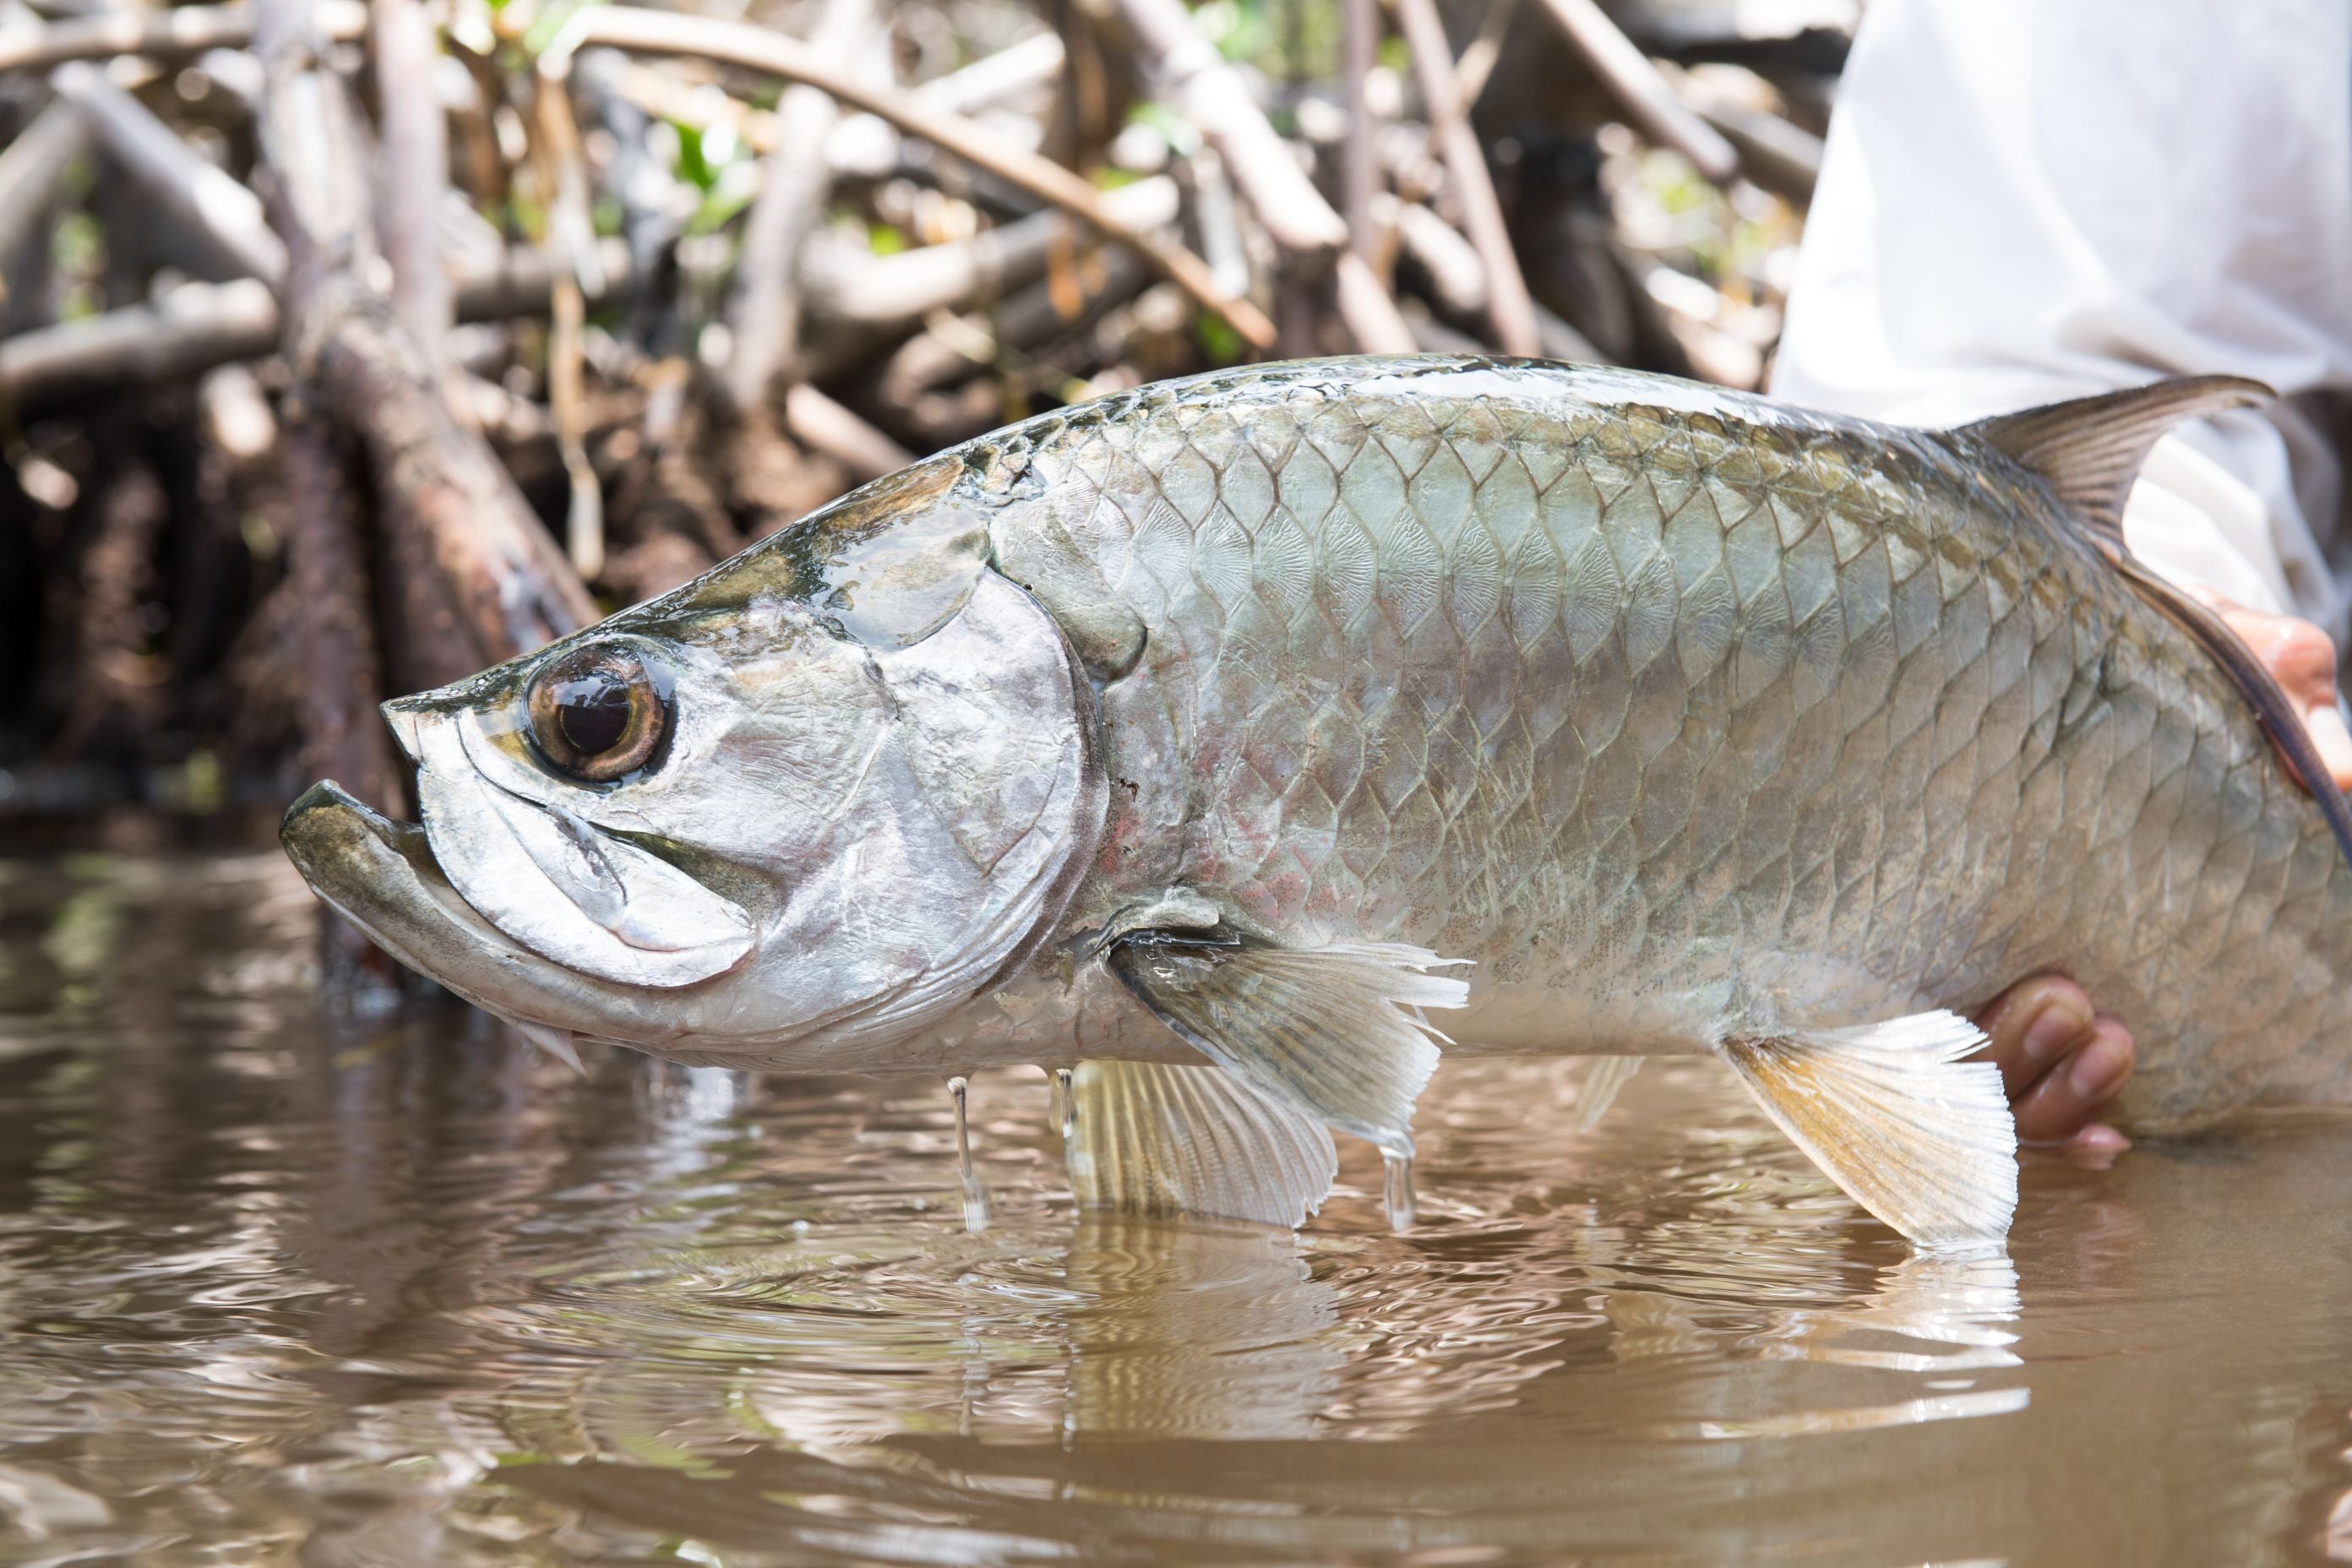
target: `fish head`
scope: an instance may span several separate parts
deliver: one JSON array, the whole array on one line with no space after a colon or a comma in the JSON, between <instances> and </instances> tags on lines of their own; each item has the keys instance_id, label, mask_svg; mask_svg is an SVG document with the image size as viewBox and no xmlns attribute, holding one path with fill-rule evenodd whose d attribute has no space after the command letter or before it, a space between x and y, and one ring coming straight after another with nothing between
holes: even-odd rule
<instances>
[{"instance_id":1,"label":"fish head","mask_svg":"<svg viewBox=\"0 0 2352 1568\"><path fill-rule=\"evenodd\" d=\"M988 500L950 455L866 487L680 589L466 680L383 705L400 746L415 766L420 824L391 822L331 784L317 785L289 811L281 838L320 897L408 964L503 1017L697 1060L848 1071L880 1066L891 1047L982 991L1041 941L1090 859L1107 806L1090 686L1054 618L991 564Z\"/></svg>"}]
</instances>

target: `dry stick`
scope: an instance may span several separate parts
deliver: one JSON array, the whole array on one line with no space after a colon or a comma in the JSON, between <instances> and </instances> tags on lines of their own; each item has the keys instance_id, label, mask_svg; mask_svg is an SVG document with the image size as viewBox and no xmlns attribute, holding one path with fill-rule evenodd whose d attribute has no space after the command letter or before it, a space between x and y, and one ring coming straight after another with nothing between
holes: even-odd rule
<instances>
[{"instance_id":1,"label":"dry stick","mask_svg":"<svg viewBox=\"0 0 2352 1568\"><path fill-rule=\"evenodd\" d=\"M52 23L37 27L0 29L0 71L48 68L77 59L103 59L131 54L163 60L189 58L216 48L243 48L254 40L255 11L248 5L193 6L95 16ZM327 40L341 42L359 38L366 29L367 11L362 0L317 0L312 8L314 24Z\"/></svg>"},{"instance_id":2,"label":"dry stick","mask_svg":"<svg viewBox=\"0 0 2352 1568\"><path fill-rule=\"evenodd\" d=\"M1114 0L1151 74L1173 106L1207 141L1276 246L1314 278L1337 265L1350 238L1349 227L1307 176L1288 143L1275 132L1241 74L1224 61L1178 0ZM1343 320L1359 347L1371 353L1412 352L1412 336L1383 283L1358 258L1353 265L1340 267L1336 299Z\"/></svg>"},{"instance_id":3,"label":"dry stick","mask_svg":"<svg viewBox=\"0 0 2352 1568\"><path fill-rule=\"evenodd\" d=\"M1454 61L1454 70L1462 111L1466 115L1474 110L1497 64L1517 8L1517 0L1491 0L1480 23L1479 29Z\"/></svg>"},{"instance_id":4,"label":"dry stick","mask_svg":"<svg viewBox=\"0 0 2352 1568\"><path fill-rule=\"evenodd\" d=\"M1387 197L1379 205L1387 224L1396 231L1402 250L1415 261L1431 284L1435 302L1457 317L1486 312L1488 307L1487 270L1478 251L1461 233L1426 205Z\"/></svg>"},{"instance_id":5,"label":"dry stick","mask_svg":"<svg viewBox=\"0 0 2352 1568\"><path fill-rule=\"evenodd\" d=\"M80 115L68 105L54 103L44 109L0 153L0 258L15 258L37 228L46 227L61 178L88 141ZM5 289L5 279L0 279L0 289Z\"/></svg>"},{"instance_id":6,"label":"dry stick","mask_svg":"<svg viewBox=\"0 0 2352 1568\"><path fill-rule=\"evenodd\" d=\"M385 692L382 650L373 621L361 503L326 432L295 403L278 445L293 522L288 544L289 580L279 591L292 594L298 619L301 674L299 714L303 776L335 782L362 803L394 815L406 815L405 791L377 704ZM320 952L329 990L347 993L384 963L363 934L337 912L321 905L319 917Z\"/></svg>"},{"instance_id":7,"label":"dry stick","mask_svg":"<svg viewBox=\"0 0 2352 1568\"><path fill-rule=\"evenodd\" d=\"M1724 135L1736 149L1748 175L1759 184L1801 205L1810 202L1818 180L1824 151L1822 139L1777 115L1740 101L1678 67L1662 63L1658 68L1685 102Z\"/></svg>"},{"instance_id":8,"label":"dry stick","mask_svg":"<svg viewBox=\"0 0 2352 1568\"><path fill-rule=\"evenodd\" d=\"M813 306L824 316L877 329L900 326L940 309L961 310L1033 281L1045 273L1052 247L1069 238L1075 226L1065 213L1047 209L961 239L919 247L880 258L859 253L855 261L820 254L814 258L806 286ZM1180 195L1172 178L1160 174L1105 194L1106 206L1149 232L1173 223L1179 216Z\"/></svg>"},{"instance_id":9,"label":"dry stick","mask_svg":"<svg viewBox=\"0 0 2352 1568\"><path fill-rule=\"evenodd\" d=\"M1380 248L1374 226L1373 201L1381 185L1373 125L1366 83L1376 63L1381 32L1379 0L1343 0L1343 76L1348 128L1343 152L1342 190L1351 250L1368 264L1373 263Z\"/></svg>"},{"instance_id":10,"label":"dry stick","mask_svg":"<svg viewBox=\"0 0 2352 1568\"><path fill-rule=\"evenodd\" d=\"M281 315L268 286L253 279L222 285L192 285L172 291L160 300L103 313L95 319L41 328L0 342L0 396L25 419L128 385L156 385L186 379L215 365L265 355L278 345Z\"/></svg>"},{"instance_id":11,"label":"dry stick","mask_svg":"<svg viewBox=\"0 0 2352 1568\"><path fill-rule=\"evenodd\" d=\"M786 430L804 445L835 458L859 479L878 478L908 467L917 460L917 456L810 383L798 381L786 389L782 401Z\"/></svg>"},{"instance_id":12,"label":"dry stick","mask_svg":"<svg viewBox=\"0 0 2352 1568\"><path fill-rule=\"evenodd\" d=\"M1134 38L1147 70L1169 103L1213 145L1271 237L1285 253L1324 265L1348 242L1346 225L1307 177L1290 147L1270 125L1246 81L1200 30L1180 0L1115 0L1116 8Z\"/></svg>"},{"instance_id":13,"label":"dry stick","mask_svg":"<svg viewBox=\"0 0 2352 1568\"><path fill-rule=\"evenodd\" d=\"M1463 221L1486 273L1486 309L1497 345L1509 354L1525 357L1539 355L1541 347L1532 304L1491 179L1482 147L1469 120L1454 74L1453 58L1433 0L1393 0Z\"/></svg>"},{"instance_id":14,"label":"dry stick","mask_svg":"<svg viewBox=\"0 0 2352 1568\"><path fill-rule=\"evenodd\" d=\"M1818 182L1825 149L1823 139L1776 115L1731 103L1716 102L1702 106L1701 112L1734 146L1756 183L1798 204L1810 204Z\"/></svg>"},{"instance_id":15,"label":"dry stick","mask_svg":"<svg viewBox=\"0 0 2352 1568\"><path fill-rule=\"evenodd\" d=\"M821 226L832 180L824 144L838 116L835 102L815 88L795 85L782 95L776 112L780 144L762 159L760 187L746 217L732 288L722 312L730 351L719 382L734 418L757 428L774 384L791 369L798 347L802 257L807 239ZM873 14L871 0L828 0L809 48L830 67L845 69L871 31Z\"/></svg>"},{"instance_id":16,"label":"dry stick","mask_svg":"<svg viewBox=\"0 0 2352 1568\"><path fill-rule=\"evenodd\" d=\"M157 385L187 380L220 365L268 356L281 344L284 319L269 289L255 279L223 284L186 284L151 301L103 313L94 319L37 329L0 342L0 398L26 418L128 386ZM458 278L455 313L460 321L504 321L549 311L551 281L546 257L536 248L515 251L500 268ZM617 240L600 245L605 279L614 292L625 289L629 280L625 247Z\"/></svg>"},{"instance_id":17,"label":"dry stick","mask_svg":"<svg viewBox=\"0 0 2352 1568\"><path fill-rule=\"evenodd\" d=\"M369 571L362 544L362 526L358 505L319 422L298 410L296 418L284 427L282 444L293 500L294 527L289 544L290 587L301 607L303 769L308 776L335 780L358 798L380 808L397 808L395 773L390 742L374 710L383 691L381 659L368 603Z\"/></svg>"},{"instance_id":18,"label":"dry stick","mask_svg":"<svg viewBox=\"0 0 2352 1568\"><path fill-rule=\"evenodd\" d=\"M1066 67L1066 47L1059 34L1044 30L923 83L913 90L925 106L941 112L969 114L1052 84Z\"/></svg>"},{"instance_id":19,"label":"dry stick","mask_svg":"<svg viewBox=\"0 0 2352 1568\"><path fill-rule=\"evenodd\" d=\"M1596 0L1542 0L1545 6L1571 46L1625 109L1637 128L1654 142L1686 157L1703 176L1717 185L1729 184L1739 174L1738 155L1727 141L1685 104L1650 60L1601 10Z\"/></svg>"},{"instance_id":20,"label":"dry stick","mask_svg":"<svg viewBox=\"0 0 2352 1568\"><path fill-rule=\"evenodd\" d=\"M1417 343L1390 289L1365 258L1350 250L1342 254L1335 263L1336 305L1362 353L1397 355L1415 352Z\"/></svg>"},{"instance_id":21,"label":"dry stick","mask_svg":"<svg viewBox=\"0 0 2352 1568\"><path fill-rule=\"evenodd\" d=\"M585 314L583 273L593 272L594 238L586 170L564 76L559 69L542 68L534 82L532 150L547 209L547 238L551 258L551 321L548 386L559 454L567 477L568 500L565 537L570 563L584 581L600 574L605 560L602 489L585 451L586 406L583 371Z\"/></svg>"},{"instance_id":22,"label":"dry stick","mask_svg":"<svg viewBox=\"0 0 2352 1568\"><path fill-rule=\"evenodd\" d=\"M985 319L940 311L924 331L901 344L882 367L877 384L877 395L895 406L911 406L927 392L995 363L1025 359L1026 353L1075 325L1052 283L1041 281L1013 291L992 302ZM1106 249L1098 275L1082 284L1086 290L1077 320L1130 298L1143 287L1149 277L1130 250Z\"/></svg>"},{"instance_id":23,"label":"dry stick","mask_svg":"<svg viewBox=\"0 0 2352 1568\"><path fill-rule=\"evenodd\" d=\"M322 404L360 437L371 462L374 496L396 543L423 544L481 658L509 658L597 619L595 607L487 444L455 422L423 353L385 301L366 290L353 272L373 249L358 147L356 111L339 79L322 66L309 0L261 0L257 39L267 79L258 121L259 141L289 250L288 350L300 380L317 386Z\"/></svg>"},{"instance_id":24,"label":"dry stick","mask_svg":"<svg viewBox=\"0 0 2352 1568\"><path fill-rule=\"evenodd\" d=\"M247 188L192 149L146 107L89 63L71 62L56 68L49 82L60 100L72 105L119 170L128 175L175 226L196 237L226 274L256 276L273 284L282 277L287 262L286 248L270 229L260 201Z\"/></svg>"},{"instance_id":25,"label":"dry stick","mask_svg":"<svg viewBox=\"0 0 2352 1568\"><path fill-rule=\"evenodd\" d=\"M910 102L937 113L969 114L1022 92L1047 86L1065 66L1065 49L1059 37L1043 33L907 90ZM747 106L709 84L689 85L652 68L630 64L615 74L614 87L646 114L703 131L724 121L755 153L772 153L782 142L777 113ZM840 145L863 143L872 127L888 131L877 116L862 113L841 119L827 134L828 156L837 174L853 166L839 152Z\"/></svg>"},{"instance_id":26,"label":"dry stick","mask_svg":"<svg viewBox=\"0 0 2352 1568\"><path fill-rule=\"evenodd\" d=\"M446 188L448 153L446 121L432 79L440 55L436 32L419 0L372 0L373 67L380 106L380 189L377 219L386 258L393 268L393 302L438 373L445 369L440 348L455 316L451 284L440 253L435 226Z\"/></svg>"},{"instance_id":27,"label":"dry stick","mask_svg":"<svg viewBox=\"0 0 2352 1568\"><path fill-rule=\"evenodd\" d=\"M1274 325L1250 301L1223 296L1199 256L1135 227L1105 207L1100 193L1078 174L999 139L972 121L923 109L902 94L873 90L829 68L802 43L750 25L621 5L585 6L564 24L563 41L575 48L601 45L646 53L689 57L738 66L820 89L837 100L868 112L1060 207L1133 247L1206 309L1224 319L1244 341L1262 350L1275 342Z\"/></svg>"}]
</instances>

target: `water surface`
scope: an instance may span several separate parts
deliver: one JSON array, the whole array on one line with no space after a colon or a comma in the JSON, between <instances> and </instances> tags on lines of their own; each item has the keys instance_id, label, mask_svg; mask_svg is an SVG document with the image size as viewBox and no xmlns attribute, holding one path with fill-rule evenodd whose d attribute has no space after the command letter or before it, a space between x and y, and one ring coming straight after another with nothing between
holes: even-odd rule
<instances>
[{"instance_id":1,"label":"water surface","mask_svg":"<svg viewBox=\"0 0 2352 1568\"><path fill-rule=\"evenodd\" d=\"M358 1018L322 1011L312 994L310 898L275 854L0 860L0 1562L266 1564L763 1563L2274 1563L2352 1555L2352 1122L2284 1118L2140 1147L2108 1172L2033 1160L2008 1258L1924 1259L1816 1176L1708 1063L1645 1072L1594 1135L1571 1132L1580 1064L1469 1062L1443 1070L1421 1112L1421 1224L1389 1235L1370 1151L1347 1151L1343 1190L1306 1236L1073 1216L1036 1073L984 1076L974 1086L975 1136L995 1215L984 1235L962 1230L947 1094L931 1082L757 1079L593 1052L581 1079L458 1008L420 1005Z\"/></svg>"}]
</instances>

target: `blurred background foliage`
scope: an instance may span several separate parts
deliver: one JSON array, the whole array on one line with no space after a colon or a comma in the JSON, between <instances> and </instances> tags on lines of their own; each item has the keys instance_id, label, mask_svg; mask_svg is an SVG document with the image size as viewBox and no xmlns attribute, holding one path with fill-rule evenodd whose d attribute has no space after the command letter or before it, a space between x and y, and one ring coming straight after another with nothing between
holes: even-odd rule
<instances>
[{"instance_id":1,"label":"blurred background foliage","mask_svg":"<svg viewBox=\"0 0 2352 1568\"><path fill-rule=\"evenodd\" d=\"M1833 0L714 0L696 10L512 0L264 0L253 7L117 11L96 0L0 0L0 823L155 823L247 836L320 773L397 808L404 786L371 711L380 698L450 679L681 582L866 479L1008 421L1158 378L1267 358L1356 352L1510 353L1619 363L1751 388L1764 382L1854 3Z\"/></svg>"}]
</instances>

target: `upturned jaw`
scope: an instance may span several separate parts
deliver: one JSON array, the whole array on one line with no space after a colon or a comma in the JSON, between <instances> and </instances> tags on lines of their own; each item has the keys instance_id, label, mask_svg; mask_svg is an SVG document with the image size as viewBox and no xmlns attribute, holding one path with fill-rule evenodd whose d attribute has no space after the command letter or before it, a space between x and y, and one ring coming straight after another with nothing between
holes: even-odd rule
<instances>
[{"instance_id":1,"label":"upturned jaw","mask_svg":"<svg viewBox=\"0 0 2352 1568\"><path fill-rule=\"evenodd\" d=\"M436 861L421 826L392 820L330 781L310 785L288 809L277 838L314 892L399 961L500 1017L598 1035L607 1030L613 998L584 975L568 975L514 942L462 899Z\"/></svg>"},{"instance_id":2,"label":"upturned jaw","mask_svg":"<svg viewBox=\"0 0 2352 1568\"><path fill-rule=\"evenodd\" d=\"M390 819L359 801L331 780L314 784L292 804L281 823L280 844L317 895L404 963L497 1012L509 1007L480 994L473 981L494 969L522 970L535 961L497 930L459 897L435 859L422 825Z\"/></svg>"}]
</instances>

